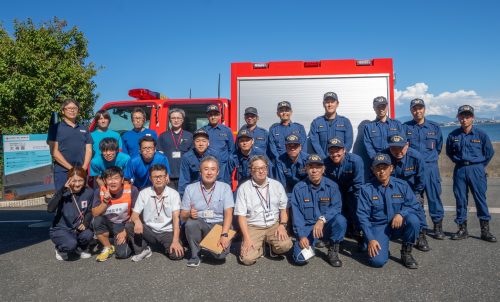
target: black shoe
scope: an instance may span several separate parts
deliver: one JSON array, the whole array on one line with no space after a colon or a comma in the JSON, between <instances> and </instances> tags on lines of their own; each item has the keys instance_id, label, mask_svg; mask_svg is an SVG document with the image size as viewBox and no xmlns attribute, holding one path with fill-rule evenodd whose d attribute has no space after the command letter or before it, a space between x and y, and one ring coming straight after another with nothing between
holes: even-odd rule
<instances>
[{"instance_id":1,"label":"black shoe","mask_svg":"<svg viewBox=\"0 0 500 302\"><path fill-rule=\"evenodd\" d=\"M451 239L454 240L460 240L468 238L467 223L465 220L462 224L459 224L459 228L457 232L454 234L452 234Z\"/></svg>"},{"instance_id":2,"label":"black shoe","mask_svg":"<svg viewBox=\"0 0 500 302\"><path fill-rule=\"evenodd\" d=\"M340 246L340 243L336 242L335 241L332 245L331 243L328 249L328 262L334 267L341 267L342 265L342 261L339 259L338 254Z\"/></svg>"},{"instance_id":3,"label":"black shoe","mask_svg":"<svg viewBox=\"0 0 500 302\"><path fill-rule=\"evenodd\" d=\"M315 248L324 248L325 246L325 244L323 240L319 239L320 240L317 240L315 244Z\"/></svg>"},{"instance_id":4,"label":"black shoe","mask_svg":"<svg viewBox=\"0 0 500 302\"><path fill-rule=\"evenodd\" d=\"M418 268L418 264L411 254L412 250L412 244L406 243L405 242L402 246L401 253L401 258L402 264L406 267L410 269L416 269Z\"/></svg>"},{"instance_id":5,"label":"black shoe","mask_svg":"<svg viewBox=\"0 0 500 302\"><path fill-rule=\"evenodd\" d=\"M445 239L445 235L442 228L442 220L437 222L434 225L433 233L433 237L438 240L443 240Z\"/></svg>"},{"instance_id":6,"label":"black shoe","mask_svg":"<svg viewBox=\"0 0 500 302\"><path fill-rule=\"evenodd\" d=\"M430 248L427 241L425 233L426 233L425 229L422 229L417 240L415 247L417 249L424 252L430 251Z\"/></svg>"},{"instance_id":7,"label":"black shoe","mask_svg":"<svg viewBox=\"0 0 500 302\"><path fill-rule=\"evenodd\" d=\"M484 220L480 220L481 234L481 239L485 241L491 242L495 242L497 241L496 237L492 234L490 233L489 228L489 221Z\"/></svg>"}]
</instances>

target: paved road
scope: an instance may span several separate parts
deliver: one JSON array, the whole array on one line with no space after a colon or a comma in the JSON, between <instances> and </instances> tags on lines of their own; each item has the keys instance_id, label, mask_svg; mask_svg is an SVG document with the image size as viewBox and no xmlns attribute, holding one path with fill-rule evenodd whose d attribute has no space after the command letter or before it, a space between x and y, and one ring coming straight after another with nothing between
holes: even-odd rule
<instances>
[{"instance_id":1,"label":"paved road","mask_svg":"<svg viewBox=\"0 0 500 302\"><path fill-rule=\"evenodd\" d=\"M399 263L399 243L391 243L392 258L384 268L376 269L367 266L364 254L358 253L353 242L345 241L345 253L341 257L345 266L337 269L330 267L323 259L316 257L305 267L292 266L287 260L260 259L256 265L247 268L238 264L235 256L238 251L236 246L224 265L204 263L197 269L187 268L185 261L173 262L158 253L140 263L133 263L129 260L110 259L103 263L97 263L94 259L60 262L55 260L53 246L49 239L46 227L28 227L39 221L47 221L52 218L43 208L0 210L0 295L2 301L114 301L118 300L181 301L234 301L283 300L326 301L336 300L351 301L394 301L398 300L445 301L500 301L500 243L489 243L479 240L479 226L475 214L471 213L469 230L472 237L464 241L437 241L430 238L430 244L433 250L427 253L415 251L415 256L420 265L419 270L408 270ZM453 205L451 187L443 180L443 197L446 205ZM489 189L490 205L499 207L498 199L492 199L500 193L500 184ZM492 232L500 238L500 214L493 214ZM445 231L454 232L453 212L446 212ZM2 221L31 220L27 222L2 223Z\"/></svg>"}]
</instances>

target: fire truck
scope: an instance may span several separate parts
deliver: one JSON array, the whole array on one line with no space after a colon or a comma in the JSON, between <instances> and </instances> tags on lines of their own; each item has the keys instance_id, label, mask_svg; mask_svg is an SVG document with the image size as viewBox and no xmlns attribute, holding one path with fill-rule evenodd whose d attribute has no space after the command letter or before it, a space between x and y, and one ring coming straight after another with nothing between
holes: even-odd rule
<instances>
[{"instance_id":1,"label":"fire truck","mask_svg":"<svg viewBox=\"0 0 500 302\"><path fill-rule=\"evenodd\" d=\"M199 98L171 99L163 97L158 93L145 89L131 89L129 95L133 100L116 101L107 103L101 108L108 111L111 116L110 128L121 133L132 128L131 111L136 107L142 107L147 115L146 126L160 134L169 128L168 111L172 108L180 108L186 112L184 128L192 132L208 123L206 115L206 107L210 104L218 105L222 114L221 122L232 129L235 135L244 122L243 113L246 107L256 107L259 112L259 127L268 128L279 120L276 114L276 106L279 101L287 100L292 103L293 112L292 121L303 124L308 132L311 121L325 112L322 106L323 94L328 91L335 91L339 98L338 113L349 118L353 126L355 138L359 131L358 126L368 119L373 119L372 99L378 96L385 96L389 101L390 116L394 118L394 75L392 58L361 60L352 59L342 60L300 61L253 62L231 63L231 99L221 98Z\"/></svg>"}]
</instances>

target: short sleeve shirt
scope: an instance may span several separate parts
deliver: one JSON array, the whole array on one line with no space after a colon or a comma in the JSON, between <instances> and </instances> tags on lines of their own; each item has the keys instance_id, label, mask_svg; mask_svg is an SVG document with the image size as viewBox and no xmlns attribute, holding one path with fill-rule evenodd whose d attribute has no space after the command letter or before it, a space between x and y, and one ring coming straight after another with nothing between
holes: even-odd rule
<instances>
[{"instance_id":1,"label":"short sleeve shirt","mask_svg":"<svg viewBox=\"0 0 500 302\"><path fill-rule=\"evenodd\" d=\"M234 202L233 193L230 186L224 182L216 181L213 188L210 190L206 190L204 186L198 181L187 186L184 193L182 201L181 209L188 211L192 208L196 209L199 213L199 217L209 223L219 223L223 221L224 217L224 210L230 208L234 208ZM206 218L204 214L204 210L211 210L214 214L212 218Z\"/></svg>"},{"instance_id":2,"label":"short sleeve shirt","mask_svg":"<svg viewBox=\"0 0 500 302\"><path fill-rule=\"evenodd\" d=\"M147 187L140 192L134 207L133 211L138 214L142 214L144 224L148 226L156 233L172 232L173 228L172 224L174 211L179 211L181 202L178 192L167 186L163 191L161 196L158 196L152 187Z\"/></svg>"}]
</instances>

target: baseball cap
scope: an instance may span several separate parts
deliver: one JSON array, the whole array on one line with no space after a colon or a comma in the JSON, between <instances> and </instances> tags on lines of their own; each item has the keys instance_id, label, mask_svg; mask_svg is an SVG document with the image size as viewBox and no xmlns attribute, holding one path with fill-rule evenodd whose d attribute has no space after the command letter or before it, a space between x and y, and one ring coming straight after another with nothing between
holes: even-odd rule
<instances>
[{"instance_id":1,"label":"baseball cap","mask_svg":"<svg viewBox=\"0 0 500 302\"><path fill-rule=\"evenodd\" d=\"M201 128L199 129L195 131L194 131L193 135L193 139L197 137L198 136L206 136L204 137L209 138L209 134L208 133L205 129Z\"/></svg>"},{"instance_id":2,"label":"baseball cap","mask_svg":"<svg viewBox=\"0 0 500 302\"><path fill-rule=\"evenodd\" d=\"M391 160L388 154L383 153L380 153L376 154L372 163L372 167L375 167L381 164L385 164L390 165L392 164Z\"/></svg>"},{"instance_id":3,"label":"baseball cap","mask_svg":"<svg viewBox=\"0 0 500 302\"><path fill-rule=\"evenodd\" d=\"M425 107L425 103L422 99L418 98L416 98L412 100L410 104L410 109L414 107L414 106L421 105Z\"/></svg>"},{"instance_id":4,"label":"baseball cap","mask_svg":"<svg viewBox=\"0 0 500 302\"><path fill-rule=\"evenodd\" d=\"M311 164L319 164L324 165L324 163L320 156L316 154L310 154L307 159L306 161L306 165Z\"/></svg>"},{"instance_id":5,"label":"baseball cap","mask_svg":"<svg viewBox=\"0 0 500 302\"><path fill-rule=\"evenodd\" d=\"M386 98L382 96L379 96L373 99L373 105L375 106L384 104L388 104L388 102Z\"/></svg>"},{"instance_id":6,"label":"baseball cap","mask_svg":"<svg viewBox=\"0 0 500 302\"><path fill-rule=\"evenodd\" d=\"M334 92L327 92L324 94L323 101L326 101L328 99L332 99L338 101L338 98L336 93Z\"/></svg>"},{"instance_id":7,"label":"baseball cap","mask_svg":"<svg viewBox=\"0 0 500 302\"><path fill-rule=\"evenodd\" d=\"M258 112L256 108L254 107L247 107L244 112L244 115L248 114L252 114L258 116Z\"/></svg>"},{"instance_id":8,"label":"baseball cap","mask_svg":"<svg viewBox=\"0 0 500 302\"><path fill-rule=\"evenodd\" d=\"M344 148L344 143L341 138L335 137L331 139L328 142L327 148L333 147L337 147Z\"/></svg>"},{"instance_id":9,"label":"baseball cap","mask_svg":"<svg viewBox=\"0 0 500 302\"><path fill-rule=\"evenodd\" d=\"M388 141L388 145L391 147L392 146L403 147L405 146L407 142L406 138L402 135L397 134L389 137Z\"/></svg>"},{"instance_id":10,"label":"baseball cap","mask_svg":"<svg viewBox=\"0 0 500 302\"><path fill-rule=\"evenodd\" d=\"M253 138L253 136L251 132L246 129L242 129L238 132L237 137L237 139L244 137Z\"/></svg>"},{"instance_id":11,"label":"baseball cap","mask_svg":"<svg viewBox=\"0 0 500 302\"><path fill-rule=\"evenodd\" d=\"M278 109L280 109L282 107L287 107L291 109L292 108L290 102L286 101L282 101L278 103L277 108Z\"/></svg>"},{"instance_id":12,"label":"baseball cap","mask_svg":"<svg viewBox=\"0 0 500 302\"><path fill-rule=\"evenodd\" d=\"M285 145L290 144L300 144L300 141L298 136L293 134L292 134L288 136L287 136L285 140Z\"/></svg>"},{"instance_id":13,"label":"baseball cap","mask_svg":"<svg viewBox=\"0 0 500 302\"><path fill-rule=\"evenodd\" d=\"M220 111L219 106L215 104L210 104L212 105L208 105L206 111L207 113L213 111L221 112Z\"/></svg>"},{"instance_id":14,"label":"baseball cap","mask_svg":"<svg viewBox=\"0 0 500 302\"><path fill-rule=\"evenodd\" d=\"M470 112L473 116L474 114L474 108L472 106L468 105L463 105L458 108L458 114L459 114L466 112Z\"/></svg>"}]
</instances>

